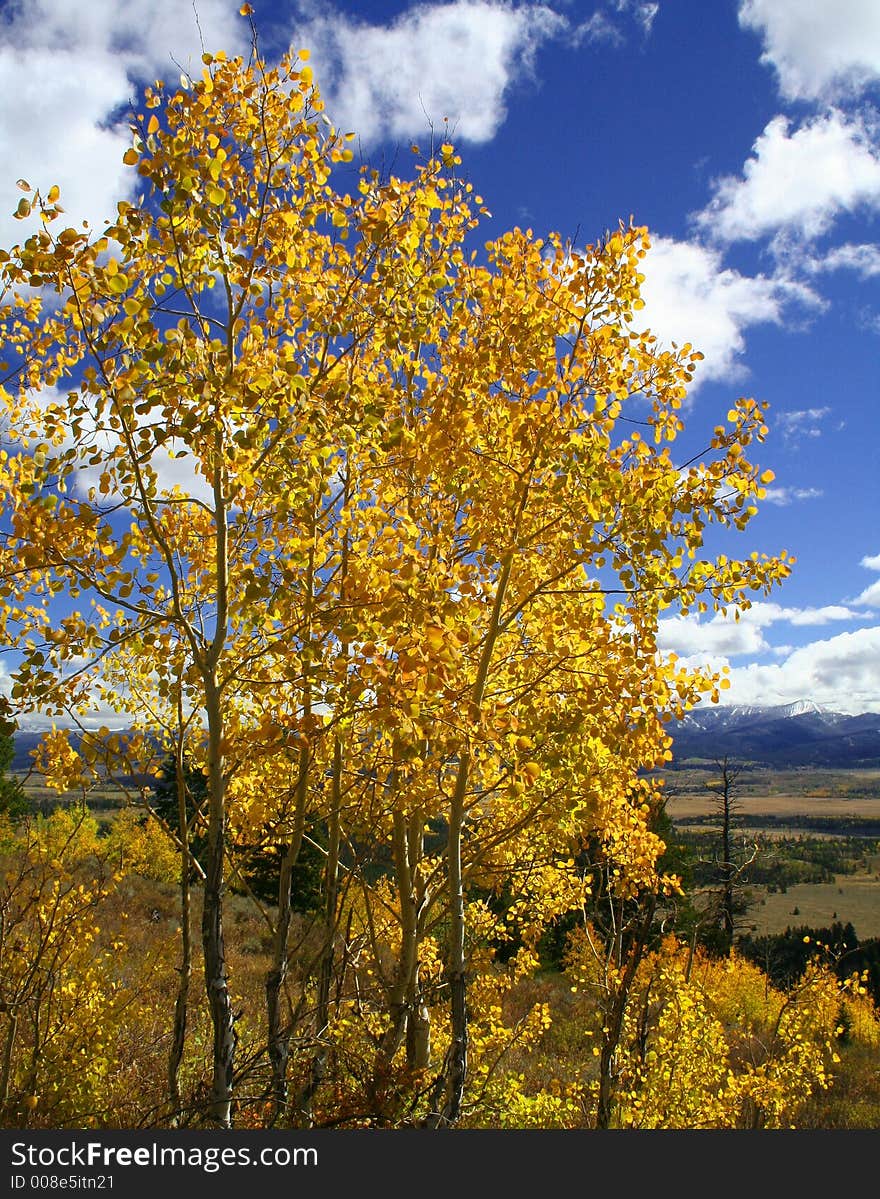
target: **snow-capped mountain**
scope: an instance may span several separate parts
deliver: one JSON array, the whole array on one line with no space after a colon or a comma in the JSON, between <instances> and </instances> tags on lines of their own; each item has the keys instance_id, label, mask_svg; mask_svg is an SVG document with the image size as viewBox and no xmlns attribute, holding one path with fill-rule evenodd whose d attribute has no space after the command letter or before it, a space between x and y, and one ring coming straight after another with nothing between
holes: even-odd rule
<instances>
[{"instance_id":1,"label":"snow-capped mountain","mask_svg":"<svg viewBox=\"0 0 880 1199\"><path fill-rule=\"evenodd\" d=\"M835 712L807 699L790 704L770 707L746 706L720 706L695 709L672 727L674 759L677 765L690 758L715 759L723 756L775 766L880 767L880 714L873 713L851 716Z\"/></svg>"},{"instance_id":2,"label":"snow-capped mountain","mask_svg":"<svg viewBox=\"0 0 880 1199\"><path fill-rule=\"evenodd\" d=\"M832 711L812 701L805 700L790 704L768 707L743 705L699 707L668 727L673 737L673 768L691 759L714 760L726 756L732 759L778 767L811 766L833 768L880 768L880 712L851 716ZM25 772L32 764L30 753L41 739L41 732L29 729L15 734L15 755L10 769Z\"/></svg>"},{"instance_id":3,"label":"snow-capped mountain","mask_svg":"<svg viewBox=\"0 0 880 1199\"><path fill-rule=\"evenodd\" d=\"M814 717L826 725L831 726L852 718L809 700L801 700L789 704L772 706L740 705L702 707L687 713L680 723L684 728L709 728L713 729L738 727L753 722L765 723L769 720L783 720L808 716Z\"/></svg>"}]
</instances>

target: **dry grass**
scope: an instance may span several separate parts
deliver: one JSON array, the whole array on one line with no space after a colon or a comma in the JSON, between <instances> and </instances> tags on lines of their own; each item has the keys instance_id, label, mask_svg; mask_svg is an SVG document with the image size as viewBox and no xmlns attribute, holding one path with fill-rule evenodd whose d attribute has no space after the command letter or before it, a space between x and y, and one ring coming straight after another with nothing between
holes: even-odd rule
<instances>
[{"instance_id":1,"label":"dry grass","mask_svg":"<svg viewBox=\"0 0 880 1199\"><path fill-rule=\"evenodd\" d=\"M744 833L752 829L762 837L806 835L812 838L857 835L853 822L865 821L875 825L880 819L880 771L857 770L840 772L780 771L743 772L736 800L737 824ZM792 884L783 892L768 892L762 887L751 888L757 900L743 919L742 929L759 935L780 933L790 926L828 927L835 922L851 922L861 940L880 936L880 859L874 859L868 872L836 876L833 883ZM705 786L715 776L708 770L687 770L672 779L676 785L667 802L667 813L680 828L708 829L704 819L717 813L717 799ZM763 817L775 821L776 827L761 827ZM815 821L828 822L824 831L816 827ZM838 833L833 827L836 821L842 822Z\"/></svg>"},{"instance_id":2,"label":"dry grass","mask_svg":"<svg viewBox=\"0 0 880 1199\"><path fill-rule=\"evenodd\" d=\"M763 888L753 890L761 900L750 908L744 920L744 930L754 930L757 935L781 933L788 927L806 926L816 928L825 928L836 922L851 922L861 940L880 937L880 875L874 872L836 876L834 884L797 884L789 886L785 892L766 893Z\"/></svg>"},{"instance_id":3,"label":"dry grass","mask_svg":"<svg viewBox=\"0 0 880 1199\"><path fill-rule=\"evenodd\" d=\"M769 816L779 819L794 819L798 817L833 819L880 820L880 794L875 797L831 796L806 796L799 793L748 795L736 799L737 816L747 825L749 818ZM717 800L708 794L676 795L669 798L666 807L667 813L676 822L687 826L688 820L711 815L717 811Z\"/></svg>"}]
</instances>

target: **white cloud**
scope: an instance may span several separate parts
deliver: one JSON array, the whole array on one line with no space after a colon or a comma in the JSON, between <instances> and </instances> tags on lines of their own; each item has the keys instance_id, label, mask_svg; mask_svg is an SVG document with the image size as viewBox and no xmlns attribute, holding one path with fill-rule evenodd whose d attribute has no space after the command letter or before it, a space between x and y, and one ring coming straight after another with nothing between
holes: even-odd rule
<instances>
[{"instance_id":1,"label":"white cloud","mask_svg":"<svg viewBox=\"0 0 880 1199\"><path fill-rule=\"evenodd\" d=\"M212 489L199 470L195 458L190 454L180 457L174 456L186 450L184 443L176 438L172 438L152 452L149 463L156 476L157 487L161 491L170 491L176 486L188 497L210 504L213 499ZM79 463L69 484L74 494L85 497L91 488L98 488L105 466L101 464L89 465L87 460L93 451L101 452L108 461L119 446L119 435L103 421L99 427L93 418L82 413L80 421L82 428L78 444L71 434L67 435L57 448L61 450L68 450L79 444ZM68 405L67 394L51 387L28 393L28 398L37 410L45 410L51 405L60 405L65 410Z\"/></svg>"},{"instance_id":2,"label":"white cloud","mask_svg":"<svg viewBox=\"0 0 880 1199\"><path fill-rule=\"evenodd\" d=\"M815 439L822 436L822 423L831 413L831 408L827 406L807 409L783 411L777 414L774 423L786 441L795 445L805 438Z\"/></svg>"},{"instance_id":3,"label":"white cloud","mask_svg":"<svg viewBox=\"0 0 880 1199\"><path fill-rule=\"evenodd\" d=\"M77 721L66 715L47 716L42 710L38 708L25 712L20 711L19 704L11 699L11 693L13 678L4 659L0 659L0 696L11 700L11 710L19 731L26 732L44 732L55 726L61 728L75 727ZM121 729L130 724L131 717L119 713L105 704L99 694L100 688L97 684L91 690L90 712L88 716L79 722L85 728L96 729L103 725L113 729ZM86 659L70 660L67 664L68 671L85 664Z\"/></svg>"},{"instance_id":4,"label":"white cloud","mask_svg":"<svg viewBox=\"0 0 880 1199\"><path fill-rule=\"evenodd\" d=\"M642 266L645 279L641 292L645 307L636 323L651 330L663 344L689 342L706 356L696 372L695 383L734 378L743 373L741 356L745 348L744 331L754 325L770 323L781 325L788 303L816 305L820 302L810 289L786 277L746 276L723 266L720 251L692 242L683 242L656 236Z\"/></svg>"},{"instance_id":5,"label":"white cloud","mask_svg":"<svg viewBox=\"0 0 880 1199\"><path fill-rule=\"evenodd\" d=\"M532 3L513 7L498 0L454 0L450 3L419 5L400 15L391 25L372 25L337 12L312 16L296 26L297 44L310 48L316 76L335 124L355 132L368 144L387 136L392 138L425 136L431 124L442 133L445 117L458 139L482 143L492 138L506 116L505 100L510 90L531 73L535 53L542 43L569 30L568 20L545 5Z\"/></svg>"},{"instance_id":6,"label":"white cloud","mask_svg":"<svg viewBox=\"0 0 880 1199\"><path fill-rule=\"evenodd\" d=\"M756 239L783 229L810 240L825 232L839 215L864 208L880 210L880 153L864 121L835 110L816 118L791 133L788 119L780 115L771 120L755 143L741 177L728 176L715 182L715 194L709 205L696 216L697 224L715 239L725 242Z\"/></svg>"},{"instance_id":7,"label":"white cloud","mask_svg":"<svg viewBox=\"0 0 880 1199\"><path fill-rule=\"evenodd\" d=\"M861 606L864 605L880 605L880 580L870 585L851 601L852 604Z\"/></svg>"},{"instance_id":8,"label":"white cloud","mask_svg":"<svg viewBox=\"0 0 880 1199\"><path fill-rule=\"evenodd\" d=\"M129 195L134 175L120 160L131 138L127 129L103 126L110 114L129 94L128 78L119 65L100 58L43 50L17 51L8 46L0 48L0 88L4 97L0 118L0 160L15 164L14 171L4 171L0 186L0 242L7 246L25 237L23 225L10 216L20 197L12 177L22 177L45 194L54 183L61 187L65 224L78 225L85 219L96 225L113 218L116 201Z\"/></svg>"},{"instance_id":9,"label":"white cloud","mask_svg":"<svg viewBox=\"0 0 880 1199\"><path fill-rule=\"evenodd\" d=\"M624 37L617 25L602 10L597 10L585 21L579 25L575 31L575 41L579 43L583 41L594 43L606 42L618 46L623 43Z\"/></svg>"},{"instance_id":10,"label":"white cloud","mask_svg":"<svg viewBox=\"0 0 880 1199\"><path fill-rule=\"evenodd\" d=\"M872 626L806 645L794 650L781 663L764 665L754 663L729 670L730 688L724 694L724 703L769 705L784 704L808 699L837 711L852 714L870 711L880 712L880 626ZM716 659L713 664L716 669L724 664L722 659Z\"/></svg>"},{"instance_id":11,"label":"white cloud","mask_svg":"<svg viewBox=\"0 0 880 1199\"><path fill-rule=\"evenodd\" d=\"M138 84L152 81L157 75L174 79L182 68L201 72L199 30L193 10L175 0L91 0L86 4L62 4L54 0L27 0L12 6L0 28L0 160L11 165L0 180L0 245L9 245L26 235L25 227L10 216L20 197L13 181L20 176L45 193L54 183L60 186L66 224L78 224L85 219L97 226L114 216L117 200L129 197L137 176L119 161L130 139L125 116ZM198 20L208 49L235 52L243 47L246 27L227 0L198 0Z\"/></svg>"},{"instance_id":12,"label":"white cloud","mask_svg":"<svg viewBox=\"0 0 880 1199\"><path fill-rule=\"evenodd\" d=\"M850 601L853 605L864 606L880 605L880 579L870 585ZM880 554L871 556L866 556L861 559L860 565L866 569L880 571Z\"/></svg>"},{"instance_id":13,"label":"white cloud","mask_svg":"<svg viewBox=\"0 0 880 1199\"><path fill-rule=\"evenodd\" d=\"M800 488L778 487L778 488L765 488L765 501L778 506L787 506L794 502L823 497L824 493L821 489L813 488Z\"/></svg>"},{"instance_id":14,"label":"white cloud","mask_svg":"<svg viewBox=\"0 0 880 1199\"><path fill-rule=\"evenodd\" d=\"M849 607L842 605L827 605L823 607L799 609L780 609L778 615L774 616L771 620L782 620L796 626L819 626L834 622L849 620L861 620L872 614L863 614L852 611ZM772 603L765 605L754 605L753 607L776 608Z\"/></svg>"},{"instance_id":15,"label":"white cloud","mask_svg":"<svg viewBox=\"0 0 880 1199\"><path fill-rule=\"evenodd\" d=\"M863 280L880 274L880 245L872 244L855 244L847 243L806 261L807 269L813 274L843 269L854 270Z\"/></svg>"},{"instance_id":16,"label":"white cloud","mask_svg":"<svg viewBox=\"0 0 880 1199\"><path fill-rule=\"evenodd\" d=\"M757 624L743 621L736 622L718 616L703 624L695 616L668 618L659 622L657 643L660 650L674 653L689 660L705 661L707 657L722 655L726 658L763 652L768 646Z\"/></svg>"},{"instance_id":17,"label":"white cloud","mask_svg":"<svg viewBox=\"0 0 880 1199\"><path fill-rule=\"evenodd\" d=\"M658 646L661 650L674 652L695 662L722 655L726 658L761 653L771 649L761 631L779 622L801 627L818 627L837 622L868 619L873 614L856 612L844 605L831 605L804 608L784 607L774 602L755 602L749 608L740 610L738 620L733 607L726 614L717 613L709 620L704 622L694 615L670 618L659 622Z\"/></svg>"},{"instance_id":18,"label":"white cloud","mask_svg":"<svg viewBox=\"0 0 880 1199\"><path fill-rule=\"evenodd\" d=\"M24 49L42 48L51 52L100 53L120 62L136 79L147 79L155 72L185 69L201 70L202 39L207 50L223 49L230 53L241 49L249 43L248 27L235 15L237 7L227 0L199 0L195 6L183 5L177 0L152 0L148 5L139 0L91 0L85 5L64 4L54 0L21 0L11 5L12 17L6 28L9 43Z\"/></svg>"},{"instance_id":19,"label":"white cloud","mask_svg":"<svg viewBox=\"0 0 880 1199\"><path fill-rule=\"evenodd\" d=\"M739 9L740 25L762 35L764 45L763 62L776 69L782 94L791 99L816 99L855 92L880 77L880 7L874 0L767 0L742 0Z\"/></svg>"},{"instance_id":20,"label":"white cloud","mask_svg":"<svg viewBox=\"0 0 880 1199\"><path fill-rule=\"evenodd\" d=\"M652 28L660 7L659 3L642 3L636 2L629 5L637 21L641 27L643 32L646 36L650 34Z\"/></svg>"},{"instance_id":21,"label":"white cloud","mask_svg":"<svg viewBox=\"0 0 880 1199\"><path fill-rule=\"evenodd\" d=\"M610 4L598 9L574 30L574 39L576 43L585 40L589 42L609 42L618 47L626 42L626 34L619 24L611 14L612 10L620 17L630 17L639 27L641 34L645 37L649 36L655 19L659 11L659 3L647 3L640 0L611 0Z\"/></svg>"}]
</instances>

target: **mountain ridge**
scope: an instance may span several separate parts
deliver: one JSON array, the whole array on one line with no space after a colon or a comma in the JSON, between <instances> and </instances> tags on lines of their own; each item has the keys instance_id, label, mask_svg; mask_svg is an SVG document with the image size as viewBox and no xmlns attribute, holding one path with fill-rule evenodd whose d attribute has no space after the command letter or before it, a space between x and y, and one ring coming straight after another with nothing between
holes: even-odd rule
<instances>
[{"instance_id":1,"label":"mountain ridge","mask_svg":"<svg viewBox=\"0 0 880 1199\"><path fill-rule=\"evenodd\" d=\"M715 705L693 709L680 720L667 726L673 740L673 767L694 758L714 760L725 757L772 767L880 768L880 713L842 714L808 699L784 705ZM14 733L14 755L9 769L17 773L27 772L32 765L31 751L37 746L45 730L25 729ZM75 747L78 739L74 733L72 740Z\"/></svg>"},{"instance_id":2,"label":"mountain ridge","mask_svg":"<svg viewBox=\"0 0 880 1199\"><path fill-rule=\"evenodd\" d=\"M673 740L673 765L694 758L714 759L726 757L779 768L798 767L871 768L880 767L880 713L843 714L806 700L786 705L732 705L693 710L670 729Z\"/></svg>"}]
</instances>

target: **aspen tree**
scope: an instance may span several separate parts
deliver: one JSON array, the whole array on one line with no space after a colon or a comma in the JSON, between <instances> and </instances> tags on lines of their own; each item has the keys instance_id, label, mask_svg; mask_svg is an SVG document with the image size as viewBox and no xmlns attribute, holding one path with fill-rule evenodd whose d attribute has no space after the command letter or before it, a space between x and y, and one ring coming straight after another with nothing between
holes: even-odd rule
<instances>
[{"instance_id":1,"label":"aspen tree","mask_svg":"<svg viewBox=\"0 0 880 1199\"><path fill-rule=\"evenodd\" d=\"M224 899L229 851L242 830L270 828L281 847L276 932L266 987L267 1051L275 1118L307 1120L324 1079L336 937L356 891L379 973L371 1089L375 1116L401 1048L425 1123L453 1125L463 1112L469 1070L469 931L477 889L515 882L521 897L513 916L528 942L578 894L571 854L585 835L612 845L622 892L653 883L660 843L648 827L655 789L642 776L670 756L664 724L720 682L657 653L659 614L747 603L788 574L788 558L701 556L707 525L745 528L768 481L748 456L766 432L763 405L742 398L715 429L703 461L680 467L672 454L698 353L689 345L665 349L635 327L647 231L626 227L581 250L516 228L477 252L472 239L483 210L450 143L431 148L408 180L350 166L349 138L328 125L304 50L273 66L205 54L203 76L149 89L125 157L144 189L103 232L64 228L57 190L24 189L18 215L38 228L1 257L0 321L8 358L2 397L13 446L0 457L4 520L0 560L3 636L21 652L12 694L18 710L83 717L99 699L127 716L148 760L156 728L187 728L188 739L164 747L205 766L208 805L202 933L206 994L213 1030L210 1119L232 1124L237 1033L227 974ZM287 1086L292 1019L285 1017L291 874L306 836L326 848L323 918L309 1080L293 1102ZM47 742L47 767L60 780L80 774L84 763L59 730ZM366 837L375 861L391 861L381 888L351 865ZM442 987L427 988L423 965L439 943L446 963ZM380 908L395 926L384 949L376 938ZM625 423L634 408L646 432Z\"/></svg>"}]
</instances>

